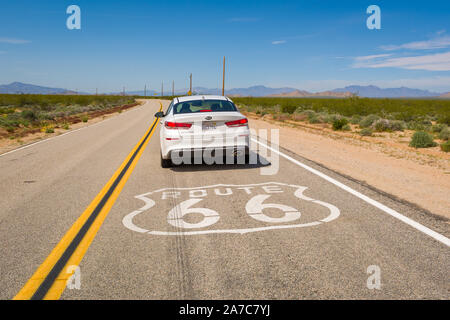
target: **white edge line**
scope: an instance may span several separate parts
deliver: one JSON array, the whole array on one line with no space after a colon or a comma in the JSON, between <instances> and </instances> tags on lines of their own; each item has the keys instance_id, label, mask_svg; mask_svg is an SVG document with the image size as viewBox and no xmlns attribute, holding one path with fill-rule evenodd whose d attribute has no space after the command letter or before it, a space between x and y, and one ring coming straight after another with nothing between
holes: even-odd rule
<instances>
[{"instance_id":1,"label":"white edge line","mask_svg":"<svg viewBox=\"0 0 450 320\"><path fill-rule=\"evenodd\" d=\"M276 153L295 164L326 180L331 183L348 192L383 211L397 219L407 224L431 237L436 240L446 245L446 246L450 246L450 239L430 229L411 219L388 207L377 201L372 199L334 179L315 169L310 167L287 155L253 138L250 139L255 142L268 149Z\"/></svg>"},{"instance_id":2,"label":"white edge line","mask_svg":"<svg viewBox=\"0 0 450 320\"><path fill-rule=\"evenodd\" d=\"M98 122L93 124L66 132L62 134L51 137L35 142L31 143L19 148L0 154L0 157L2 157L15 152L31 147L44 142L47 142L54 139L70 134L74 133L78 131L104 123L117 117L110 117L110 118ZM145 105L145 103L137 108L135 108L129 111L133 111L136 110ZM120 116L121 114L117 115Z\"/></svg>"}]
</instances>

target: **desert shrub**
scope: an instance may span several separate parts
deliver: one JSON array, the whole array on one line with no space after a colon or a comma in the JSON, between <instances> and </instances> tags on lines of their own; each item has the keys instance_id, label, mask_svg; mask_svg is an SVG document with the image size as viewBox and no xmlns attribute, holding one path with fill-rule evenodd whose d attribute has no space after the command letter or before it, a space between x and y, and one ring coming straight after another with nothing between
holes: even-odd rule
<instances>
[{"instance_id":1,"label":"desert shrub","mask_svg":"<svg viewBox=\"0 0 450 320\"><path fill-rule=\"evenodd\" d=\"M422 131L418 131L413 134L413 135L411 140L409 146L416 148L422 148L433 147L437 145L433 140L433 138L429 133Z\"/></svg>"},{"instance_id":2,"label":"desert shrub","mask_svg":"<svg viewBox=\"0 0 450 320\"><path fill-rule=\"evenodd\" d=\"M372 136L372 130L369 128L364 128L359 132L361 136Z\"/></svg>"},{"instance_id":3,"label":"desert shrub","mask_svg":"<svg viewBox=\"0 0 450 320\"><path fill-rule=\"evenodd\" d=\"M440 147L442 151L446 152L450 152L450 141L446 141L446 142L441 144Z\"/></svg>"},{"instance_id":4,"label":"desert shrub","mask_svg":"<svg viewBox=\"0 0 450 320\"><path fill-rule=\"evenodd\" d=\"M8 114L13 113L15 112L15 108L11 107L0 107L0 114Z\"/></svg>"},{"instance_id":5,"label":"desert shrub","mask_svg":"<svg viewBox=\"0 0 450 320\"><path fill-rule=\"evenodd\" d=\"M422 119L421 121L420 119L420 124L424 125L425 126L432 126L432 122L428 119Z\"/></svg>"},{"instance_id":6,"label":"desert shrub","mask_svg":"<svg viewBox=\"0 0 450 320\"><path fill-rule=\"evenodd\" d=\"M344 131L351 131L351 126L348 124L347 124L343 126L342 129Z\"/></svg>"},{"instance_id":7,"label":"desert shrub","mask_svg":"<svg viewBox=\"0 0 450 320\"><path fill-rule=\"evenodd\" d=\"M295 110L296 112L297 107L296 105L288 104L284 105L282 105L281 108L281 112L285 113L289 113L290 114L294 113Z\"/></svg>"},{"instance_id":8,"label":"desert shrub","mask_svg":"<svg viewBox=\"0 0 450 320\"><path fill-rule=\"evenodd\" d=\"M348 120L345 118L341 118L339 119L335 119L337 120L333 121L332 126L333 130L342 130L344 126L348 124Z\"/></svg>"},{"instance_id":9,"label":"desert shrub","mask_svg":"<svg viewBox=\"0 0 450 320\"><path fill-rule=\"evenodd\" d=\"M306 110L302 112L302 114L307 116L308 118L309 119L316 116L316 112L313 110Z\"/></svg>"},{"instance_id":10,"label":"desert shrub","mask_svg":"<svg viewBox=\"0 0 450 320\"><path fill-rule=\"evenodd\" d=\"M439 139L443 140L447 140L447 142L450 138L450 129L447 127L443 128L439 134Z\"/></svg>"},{"instance_id":11,"label":"desert shrub","mask_svg":"<svg viewBox=\"0 0 450 320\"><path fill-rule=\"evenodd\" d=\"M303 112L304 108L302 106L298 106L300 107L297 107L295 111L294 112L294 113L299 114Z\"/></svg>"},{"instance_id":12,"label":"desert shrub","mask_svg":"<svg viewBox=\"0 0 450 320\"><path fill-rule=\"evenodd\" d=\"M432 126L431 131L435 133L439 133L445 128L447 128L447 125L443 124L436 124Z\"/></svg>"},{"instance_id":13,"label":"desert shrub","mask_svg":"<svg viewBox=\"0 0 450 320\"><path fill-rule=\"evenodd\" d=\"M26 109L28 110L23 110L21 113L21 117L30 121L34 121L37 120L38 116L37 112L36 112L33 110L32 110Z\"/></svg>"},{"instance_id":14,"label":"desert shrub","mask_svg":"<svg viewBox=\"0 0 450 320\"><path fill-rule=\"evenodd\" d=\"M81 118L82 122L86 122L84 123L88 122L89 119L88 116L82 116Z\"/></svg>"},{"instance_id":15,"label":"desert shrub","mask_svg":"<svg viewBox=\"0 0 450 320\"><path fill-rule=\"evenodd\" d=\"M378 119L380 120L376 120L372 125L373 129L378 132L391 131L390 123L389 120L385 119Z\"/></svg>"},{"instance_id":16,"label":"desert shrub","mask_svg":"<svg viewBox=\"0 0 450 320\"><path fill-rule=\"evenodd\" d=\"M359 123L361 120L362 119L360 115L353 115L350 120L350 123L353 124L359 124Z\"/></svg>"},{"instance_id":17,"label":"desert shrub","mask_svg":"<svg viewBox=\"0 0 450 320\"><path fill-rule=\"evenodd\" d=\"M335 121L341 119L339 118L343 118L340 115L336 114L329 114L324 116L324 122L332 124Z\"/></svg>"},{"instance_id":18,"label":"desert shrub","mask_svg":"<svg viewBox=\"0 0 450 320\"><path fill-rule=\"evenodd\" d=\"M438 122L444 124L449 125L450 127L450 113L448 113L444 115L440 115L438 118Z\"/></svg>"},{"instance_id":19,"label":"desert shrub","mask_svg":"<svg viewBox=\"0 0 450 320\"><path fill-rule=\"evenodd\" d=\"M380 119L380 117L374 114L370 114L362 119L359 123L360 127L362 128L366 128L371 126L376 120Z\"/></svg>"},{"instance_id":20,"label":"desert shrub","mask_svg":"<svg viewBox=\"0 0 450 320\"><path fill-rule=\"evenodd\" d=\"M393 120L391 121L390 122L390 129L393 131L403 131L406 127L406 125L404 121L398 120Z\"/></svg>"},{"instance_id":21,"label":"desert shrub","mask_svg":"<svg viewBox=\"0 0 450 320\"><path fill-rule=\"evenodd\" d=\"M313 116L308 119L309 123L313 124L322 123L321 119L316 115Z\"/></svg>"},{"instance_id":22,"label":"desert shrub","mask_svg":"<svg viewBox=\"0 0 450 320\"><path fill-rule=\"evenodd\" d=\"M407 123L407 127L409 130L422 131L430 131L431 127L420 122L414 121L412 121Z\"/></svg>"}]
</instances>

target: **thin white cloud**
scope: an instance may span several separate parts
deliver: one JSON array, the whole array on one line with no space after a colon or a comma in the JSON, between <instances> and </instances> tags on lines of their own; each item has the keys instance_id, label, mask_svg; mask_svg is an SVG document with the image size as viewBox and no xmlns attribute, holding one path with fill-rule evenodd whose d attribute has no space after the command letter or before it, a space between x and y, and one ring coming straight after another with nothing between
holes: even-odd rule
<instances>
[{"instance_id":1,"label":"thin white cloud","mask_svg":"<svg viewBox=\"0 0 450 320\"><path fill-rule=\"evenodd\" d=\"M287 42L286 40L278 40L276 41L272 41L272 44L275 45L283 44Z\"/></svg>"},{"instance_id":2,"label":"thin white cloud","mask_svg":"<svg viewBox=\"0 0 450 320\"><path fill-rule=\"evenodd\" d=\"M445 53L441 53L428 55L419 56L403 57L391 58L374 61L370 60L364 61L359 60L359 61L355 59L356 62L351 66L354 68L397 68L413 70L441 71L450 71L450 51Z\"/></svg>"},{"instance_id":3,"label":"thin white cloud","mask_svg":"<svg viewBox=\"0 0 450 320\"><path fill-rule=\"evenodd\" d=\"M354 59L357 61L365 61L372 60L376 59L383 58L390 56L392 56L392 54L379 54L377 55L373 55L363 56L355 57Z\"/></svg>"},{"instance_id":4,"label":"thin white cloud","mask_svg":"<svg viewBox=\"0 0 450 320\"><path fill-rule=\"evenodd\" d=\"M444 36L442 37L436 38L429 40L423 41L419 41L411 42L399 45L391 45L381 46L380 48L387 51L391 51L403 49L414 50L426 50L439 49L446 48L450 46L450 36Z\"/></svg>"},{"instance_id":5,"label":"thin white cloud","mask_svg":"<svg viewBox=\"0 0 450 320\"><path fill-rule=\"evenodd\" d=\"M27 40L26 40L10 38L0 37L0 43L17 44L25 44L31 42Z\"/></svg>"}]
</instances>

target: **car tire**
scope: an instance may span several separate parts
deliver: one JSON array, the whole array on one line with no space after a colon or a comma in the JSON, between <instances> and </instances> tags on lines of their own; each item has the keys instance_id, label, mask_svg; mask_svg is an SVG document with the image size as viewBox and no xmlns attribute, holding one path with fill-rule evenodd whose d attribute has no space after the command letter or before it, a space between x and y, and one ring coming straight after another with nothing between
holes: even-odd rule
<instances>
[{"instance_id":1,"label":"car tire","mask_svg":"<svg viewBox=\"0 0 450 320\"><path fill-rule=\"evenodd\" d=\"M172 160L170 159L163 159L161 155L161 167L164 168L168 168L172 167Z\"/></svg>"}]
</instances>

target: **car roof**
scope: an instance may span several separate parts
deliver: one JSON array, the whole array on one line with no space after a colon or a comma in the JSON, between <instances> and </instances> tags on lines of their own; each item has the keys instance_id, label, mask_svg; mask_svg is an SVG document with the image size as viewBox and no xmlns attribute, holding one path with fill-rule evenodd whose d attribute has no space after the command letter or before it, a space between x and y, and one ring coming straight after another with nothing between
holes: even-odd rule
<instances>
[{"instance_id":1,"label":"car roof","mask_svg":"<svg viewBox=\"0 0 450 320\"><path fill-rule=\"evenodd\" d=\"M173 99L174 103L179 103L187 101L202 100L221 100L228 101L232 102L232 100L225 96L213 95L196 95L192 96L189 96L177 97Z\"/></svg>"}]
</instances>

